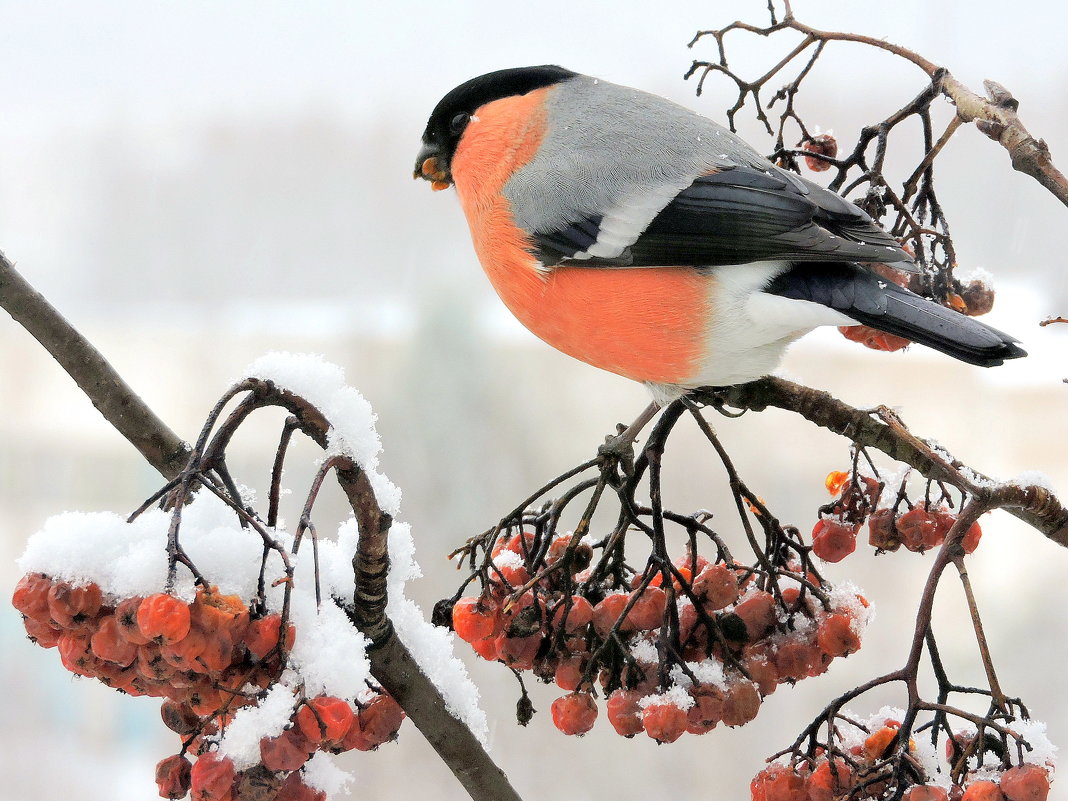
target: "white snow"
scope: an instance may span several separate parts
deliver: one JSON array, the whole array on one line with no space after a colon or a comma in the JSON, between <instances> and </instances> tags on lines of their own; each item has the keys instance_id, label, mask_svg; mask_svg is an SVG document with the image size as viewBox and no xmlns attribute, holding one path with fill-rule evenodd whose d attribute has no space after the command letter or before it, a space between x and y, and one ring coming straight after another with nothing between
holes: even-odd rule
<instances>
[{"instance_id":1,"label":"white snow","mask_svg":"<svg viewBox=\"0 0 1068 801\"><path fill-rule=\"evenodd\" d=\"M290 719L299 691L307 698L322 694L351 699L366 693L370 672L365 639L331 597L350 605L355 591L352 564L358 541L357 522L351 518L340 524L335 541L321 537L318 544L320 588L324 603L316 605L312 543L305 542L298 556L291 555L293 536L282 528L269 532L289 554L294 571L290 601L290 619L297 629L288 669L257 706L240 709L221 737L220 747L240 769L259 762L259 738L278 735ZM164 591L167 577L167 538L173 515L153 507L129 524L120 514L71 512L51 517L31 539L18 563L23 572L40 572L77 585L95 581L110 601ZM339 453L355 460L366 472L381 508L394 519L399 511L401 491L377 469L381 447L371 406L357 391L345 385L343 371L318 357L273 353L253 362L244 375L269 381L304 398L321 410L331 425L326 456ZM409 525L393 520L389 533L388 613L401 640L442 693L449 711L467 725L484 745L489 736L477 689L453 651L454 635L430 624L418 606L404 595L405 582L421 576ZM256 594L263 544L257 532L242 528L232 510L210 492L202 491L181 510L180 543L200 572L224 594L234 594L249 602ZM340 792L350 778L323 753L308 762L306 783L332 795ZM265 571L267 609L281 611L286 585L271 586L285 575L281 557L272 551ZM195 598L195 583L189 570L179 564L173 593L188 603Z\"/></svg>"},{"instance_id":2,"label":"white snow","mask_svg":"<svg viewBox=\"0 0 1068 801\"><path fill-rule=\"evenodd\" d=\"M338 767L333 757L319 750L309 760L305 765L304 783L310 787L325 792L329 798L337 796L344 792L347 786L352 780L352 775Z\"/></svg>"}]
</instances>

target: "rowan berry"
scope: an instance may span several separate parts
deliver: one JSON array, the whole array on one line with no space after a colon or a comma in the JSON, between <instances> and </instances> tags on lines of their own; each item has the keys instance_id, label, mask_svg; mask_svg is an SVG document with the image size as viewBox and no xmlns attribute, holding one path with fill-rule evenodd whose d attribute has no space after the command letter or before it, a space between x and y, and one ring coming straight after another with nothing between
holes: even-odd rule
<instances>
[{"instance_id":1,"label":"rowan berry","mask_svg":"<svg viewBox=\"0 0 1068 801\"><path fill-rule=\"evenodd\" d=\"M801 147L806 153L817 154L804 156L806 166L811 170L817 172L825 171L831 168L832 163L817 156L825 156L832 159L837 155L838 147L836 139L831 134L821 134L803 141Z\"/></svg>"},{"instance_id":2,"label":"rowan berry","mask_svg":"<svg viewBox=\"0 0 1068 801\"><path fill-rule=\"evenodd\" d=\"M733 727L744 725L754 719L758 714L761 704L761 699L757 687L749 681L741 681L729 687L724 698L723 717L723 723L728 726Z\"/></svg>"},{"instance_id":3,"label":"rowan berry","mask_svg":"<svg viewBox=\"0 0 1068 801\"><path fill-rule=\"evenodd\" d=\"M193 801L231 801L232 797L231 789L237 776L232 762L228 757L223 757L216 752L210 751L200 755L191 770L191 788Z\"/></svg>"},{"instance_id":4,"label":"rowan berry","mask_svg":"<svg viewBox=\"0 0 1068 801\"><path fill-rule=\"evenodd\" d=\"M667 603L667 597L665 592L661 587L647 586L640 594L637 590L631 593L631 598L636 598L624 621L624 625L628 631L641 631L657 629L663 624Z\"/></svg>"},{"instance_id":5,"label":"rowan berry","mask_svg":"<svg viewBox=\"0 0 1068 801\"><path fill-rule=\"evenodd\" d=\"M674 703L666 701L661 701L647 704L642 713L643 727L648 735L660 743L670 743L676 741L686 732L688 724L687 712Z\"/></svg>"},{"instance_id":6,"label":"rowan berry","mask_svg":"<svg viewBox=\"0 0 1068 801\"><path fill-rule=\"evenodd\" d=\"M1046 801L1049 793L1050 785L1048 771L1043 767L1032 764L1023 764L1008 769L1001 776L999 780L999 786L1007 801Z\"/></svg>"},{"instance_id":7,"label":"rowan berry","mask_svg":"<svg viewBox=\"0 0 1068 801\"><path fill-rule=\"evenodd\" d=\"M860 639L853 629L853 620L850 616L843 614L832 614L824 618L820 623L817 629L816 641L819 648L823 653L833 658L846 656L859 650L861 644Z\"/></svg>"},{"instance_id":8,"label":"rowan berry","mask_svg":"<svg viewBox=\"0 0 1068 801\"><path fill-rule=\"evenodd\" d=\"M173 644L183 639L190 631L191 620L189 607L179 599L165 593L159 593L145 598L138 607L137 616L137 624L142 635L164 644Z\"/></svg>"},{"instance_id":9,"label":"rowan berry","mask_svg":"<svg viewBox=\"0 0 1068 801\"><path fill-rule=\"evenodd\" d=\"M591 695L587 693L573 692L558 698L552 703L551 714L554 725L563 733L569 735L583 735L592 729L598 714L597 707Z\"/></svg>"},{"instance_id":10,"label":"rowan berry","mask_svg":"<svg viewBox=\"0 0 1068 801\"><path fill-rule=\"evenodd\" d=\"M832 801L844 797L853 786L856 779L855 771L842 759L832 758L821 762L812 772L807 779L806 784L810 801Z\"/></svg>"},{"instance_id":11,"label":"rowan berry","mask_svg":"<svg viewBox=\"0 0 1068 801\"><path fill-rule=\"evenodd\" d=\"M779 764L772 764L756 775L752 781L750 787L752 801L808 801L808 796L805 785L805 779L794 768Z\"/></svg>"},{"instance_id":12,"label":"rowan berry","mask_svg":"<svg viewBox=\"0 0 1068 801\"><path fill-rule=\"evenodd\" d=\"M366 738L375 747L390 741L395 738L406 716L404 711L398 702L390 695L383 692L378 694L359 710L358 716L361 728Z\"/></svg>"},{"instance_id":13,"label":"rowan berry","mask_svg":"<svg viewBox=\"0 0 1068 801\"><path fill-rule=\"evenodd\" d=\"M23 620L24 627L29 638L40 647L47 648L57 647L62 631L53 627L46 614L45 619L25 616Z\"/></svg>"},{"instance_id":14,"label":"rowan berry","mask_svg":"<svg viewBox=\"0 0 1068 801\"><path fill-rule=\"evenodd\" d=\"M137 657L138 647L123 637L117 619L112 615L108 615L101 620L98 628L91 638L91 647L94 654L101 659L125 667L133 664Z\"/></svg>"},{"instance_id":15,"label":"rowan berry","mask_svg":"<svg viewBox=\"0 0 1068 801\"><path fill-rule=\"evenodd\" d=\"M629 600L628 595L618 593L607 596L594 607L592 620L594 628L599 635L603 637L607 636L621 616ZM620 625L620 631L627 631L625 620Z\"/></svg>"},{"instance_id":16,"label":"rowan berry","mask_svg":"<svg viewBox=\"0 0 1068 801\"><path fill-rule=\"evenodd\" d=\"M608 696L606 703L606 711L608 720L618 734L628 738L644 731L642 712L638 704L642 694L634 690L617 689Z\"/></svg>"},{"instance_id":17,"label":"rowan berry","mask_svg":"<svg viewBox=\"0 0 1068 801\"><path fill-rule=\"evenodd\" d=\"M813 528L812 537L812 549L814 554L825 561L834 563L840 561L855 551L856 545L856 536L860 525L850 525L837 520L824 518L819 520Z\"/></svg>"},{"instance_id":18,"label":"rowan berry","mask_svg":"<svg viewBox=\"0 0 1068 801\"><path fill-rule=\"evenodd\" d=\"M949 795L947 790L943 787L932 785L915 785L906 792L903 797L903 801L948 801Z\"/></svg>"},{"instance_id":19,"label":"rowan berry","mask_svg":"<svg viewBox=\"0 0 1068 801\"><path fill-rule=\"evenodd\" d=\"M899 729L897 726L884 726L874 732L866 738L863 748L864 752L868 759L875 760L880 759L886 756L888 750L897 740Z\"/></svg>"},{"instance_id":20,"label":"rowan berry","mask_svg":"<svg viewBox=\"0 0 1068 801\"><path fill-rule=\"evenodd\" d=\"M932 548L937 548L946 539L946 530L942 525L942 521L921 504L917 504L898 518L896 523L898 534L901 538L901 544L911 551L922 552Z\"/></svg>"},{"instance_id":21,"label":"rowan berry","mask_svg":"<svg viewBox=\"0 0 1068 801\"><path fill-rule=\"evenodd\" d=\"M744 623L748 642L754 642L766 636L772 629L777 621L777 605L775 599L770 593L763 591L757 591L742 601L735 607L734 612Z\"/></svg>"},{"instance_id":22,"label":"rowan berry","mask_svg":"<svg viewBox=\"0 0 1068 801\"><path fill-rule=\"evenodd\" d=\"M273 801L325 801L326 795L324 791L312 788L305 784L303 775L299 772L293 772L283 780Z\"/></svg>"},{"instance_id":23,"label":"rowan berry","mask_svg":"<svg viewBox=\"0 0 1068 801\"><path fill-rule=\"evenodd\" d=\"M500 631L500 622L497 603L487 597L468 597L459 599L453 606L452 615L452 621L454 630L459 637L466 642L470 643L493 636Z\"/></svg>"},{"instance_id":24,"label":"rowan berry","mask_svg":"<svg viewBox=\"0 0 1068 801\"><path fill-rule=\"evenodd\" d=\"M316 748L315 744L311 742L306 738L298 727L293 726L275 737L261 739L259 745L261 760L261 764L272 771L287 771L296 770L302 767Z\"/></svg>"},{"instance_id":25,"label":"rowan berry","mask_svg":"<svg viewBox=\"0 0 1068 801\"><path fill-rule=\"evenodd\" d=\"M48 608L51 619L60 627L66 629L79 628L91 621L99 613L103 600L100 588L94 583L77 586L73 586L67 582L61 581L51 584L48 593Z\"/></svg>"},{"instance_id":26,"label":"rowan berry","mask_svg":"<svg viewBox=\"0 0 1068 801\"><path fill-rule=\"evenodd\" d=\"M317 744L324 741L335 741L343 738L351 726L354 714L353 710L347 701L331 696L321 696L307 700L297 711L295 721L301 732L311 743Z\"/></svg>"},{"instance_id":27,"label":"rowan berry","mask_svg":"<svg viewBox=\"0 0 1068 801\"><path fill-rule=\"evenodd\" d=\"M687 710L687 732L694 734L703 734L715 728L718 723L722 721L725 707L725 693L719 687L709 684L699 684L689 687L689 694L694 700L694 705Z\"/></svg>"},{"instance_id":28,"label":"rowan berry","mask_svg":"<svg viewBox=\"0 0 1068 801\"><path fill-rule=\"evenodd\" d=\"M724 608L735 602L739 596L739 587L736 574L724 564L718 563L706 567L699 572L692 585L693 592L703 603L706 609L713 611Z\"/></svg>"},{"instance_id":29,"label":"rowan berry","mask_svg":"<svg viewBox=\"0 0 1068 801\"><path fill-rule=\"evenodd\" d=\"M263 659L279 645L281 621L281 615L274 613L251 621L245 633L244 642L250 653L257 659ZM285 640L282 646L285 651L291 649L295 640L295 626L288 624Z\"/></svg>"},{"instance_id":30,"label":"rowan berry","mask_svg":"<svg viewBox=\"0 0 1068 801\"><path fill-rule=\"evenodd\" d=\"M1005 801L1005 796L995 781L979 780L970 783L964 790L962 795L960 801Z\"/></svg>"},{"instance_id":31,"label":"rowan berry","mask_svg":"<svg viewBox=\"0 0 1068 801\"><path fill-rule=\"evenodd\" d=\"M894 526L894 514L891 508L883 508L875 511L868 519L869 537L869 544L881 551L895 551L901 546L901 540Z\"/></svg>"},{"instance_id":32,"label":"rowan berry","mask_svg":"<svg viewBox=\"0 0 1068 801\"><path fill-rule=\"evenodd\" d=\"M12 600L13 606L26 617L35 620L46 621L50 620L49 607L49 592L52 586L52 581L43 573L26 573L18 582L13 593Z\"/></svg>"},{"instance_id":33,"label":"rowan berry","mask_svg":"<svg viewBox=\"0 0 1068 801\"><path fill-rule=\"evenodd\" d=\"M162 759L156 766L155 778L158 788L160 797L168 799L177 799L182 798L189 792L191 783L191 764L185 756L179 754Z\"/></svg>"},{"instance_id":34,"label":"rowan berry","mask_svg":"<svg viewBox=\"0 0 1068 801\"><path fill-rule=\"evenodd\" d=\"M563 625L565 633L571 634L585 627L593 620L594 608L587 598L577 595L570 596L570 602L565 598L556 605L552 616L553 626L558 628Z\"/></svg>"}]
</instances>

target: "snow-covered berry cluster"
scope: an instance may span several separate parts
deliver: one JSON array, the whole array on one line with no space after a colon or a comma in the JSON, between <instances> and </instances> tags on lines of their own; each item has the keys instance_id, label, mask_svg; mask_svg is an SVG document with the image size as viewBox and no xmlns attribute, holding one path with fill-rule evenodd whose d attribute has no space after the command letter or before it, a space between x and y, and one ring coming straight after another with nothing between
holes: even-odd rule
<instances>
[{"instance_id":1,"label":"snow-covered berry cluster","mask_svg":"<svg viewBox=\"0 0 1068 801\"><path fill-rule=\"evenodd\" d=\"M1044 734L1045 725L1033 720L1016 720L1011 727L1026 734L1028 762L1013 762L1005 749L1005 738L990 731L985 746L980 746L976 729L958 731L945 740L945 759L940 759L929 735L908 737L906 744L901 729L904 710L884 708L864 721L851 714L839 718L832 749L819 746L813 755L783 757L761 770L751 782L751 801L831 801L848 798L860 801L899 797L907 801L1045 801L1049 793L1055 750Z\"/></svg>"},{"instance_id":2,"label":"snow-covered berry cluster","mask_svg":"<svg viewBox=\"0 0 1068 801\"><path fill-rule=\"evenodd\" d=\"M259 763L238 770L231 759L216 752L220 737L240 709L258 706L262 693L277 684L297 635L296 626L287 623L282 637L283 619L279 613L253 615L240 596L220 594L216 588L199 588L191 604L167 593L121 598L106 597L96 583L73 584L38 573L28 573L17 584L11 603L22 613L27 634L42 648L56 648L65 668L78 675L89 677L130 695L165 698L161 711L164 724L182 738L181 751L157 765L157 781L161 797L177 799L191 792L196 801L227 801L232 797L250 797L239 790L242 783L254 781L276 793L259 796L287 801L322 799L326 794L305 785L300 770L316 751L370 750L394 738L405 714L387 693L371 690L349 700L322 695L296 702L289 726L278 736L261 738Z\"/></svg>"},{"instance_id":3,"label":"snow-covered berry cluster","mask_svg":"<svg viewBox=\"0 0 1068 801\"><path fill-rule=\"evenodd\" d=\"M620 736L630 737L642 732L662 743L677 740L683 733L704 734L719 725L740 726L757 716L762 699L782 683L822 674L832 660L857 651L867 616L867 602L853 590L833 590L814 574L805 574L796 563L762 569L686 554L667 568L631 574L620 588L619 576L599 576L591 565L591 545L562 534L542 548L531 531L500 538L493 548L489 577L479 595L460 598L451 607L451 627L484 659L501 662L517 671L528 671L568 692L552 704L552 720L563 733L581 735L592 728L598 715L597 691L605 693L608 720Z\"/></svg>"}]
</instances>

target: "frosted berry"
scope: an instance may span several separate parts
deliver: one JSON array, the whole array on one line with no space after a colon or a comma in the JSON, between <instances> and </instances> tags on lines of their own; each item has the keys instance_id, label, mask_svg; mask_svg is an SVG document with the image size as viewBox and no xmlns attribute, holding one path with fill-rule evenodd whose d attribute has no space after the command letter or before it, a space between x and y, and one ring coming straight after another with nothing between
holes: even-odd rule
<instances>
[{"instance_id":1,"label":"frosted berry","mask_svg":"<svg viewBox=\"0 0 1068 801\"><path fill-rule=\"evenodd\" d=\"M347 701L331 696L320 696L309 700L298 709L295 719L296 723L304 737L312 743L341 740L348 731L352 723L354 713Z\"/></svg>"},{"instance_id":2,"label":"frosted berry","mask_svg":"<svg viewBox=\"0 0 1068 801\"><path fill-rule=\"evenodd\" d=\"M495 635L498 631L498 609L496 603L489 599L469 597L459 599L453 607L452 616L453 627L457 635L464 641L469 643Z\"/></svg>"},{"instance_id":3,"label":"frosted berry","mask_svg":"<svg viewBox=\"0 0 1068 801\"><path fill-rule=\"evenodd\" d=\"M643 731L642 711L638 705L638 702L642 696L638 691L618 689L609 695L606 704L606 712L609 721L617 733L624 737L631 737Z\"/></svg>"},{"instance_id":4,"label":"frosted berry","mask_svg":"<svg viewBox=\"0 0 1068 801\"><path fill-rule=\"evenodd\" d=\"M900 516L896 522L896 526L902 543L909 551L920 552L942 545L946 531L943 527L942 522L935 514L928 511L923 505L919 504Z\"/></svg>"},{"instance_id":5,"label":"frosted berry","mask_svg":"<svg viewBox=\"0 0 1068 801\"><path fill-rule=\"evenodd\" d=\"M295 726L284 731L278 736L270 738L261 738L260 745L261 764L272 771L285 771L296 770L303 766L316 746L303 735L300 729Z\"/></svg>"},{"instance_id":6,"label":"frosted berry","mask_svg":"<svg viewBox=\"0 0 1068 801\"><path fill-rule=\"evenodd\" d=\"M193 801L231 801L232 795L231 791L236 775L232 761L228 758L220 756L217 752L208 752L200 755L191 770L191 788Z\"/></svg>"},{"instance_id":7,"label":"frosted berry","mask_svg":"<svg viewBox=\"0 0 1068 801\"><path fill-rule=\"evenodd\" d=\"M750 785L752 801L808 801L808 794L806 790L804 777L787 765L773 764L766 768L755 776Z\"/></svg>"},{"instance_id":8,"label":"frosted berry","mask_svg":"<svg viewBox=\"0 0 1068 801\"><path fill-rule=\"evenodd\" d=\"M674 703L664 701L652 703L646 706L642 713L643 727L648 735L660 743L670 743L676 741L686 732L688 723L687 713Z\"/></svg>"},{"instance_id":9,"label":"frosted berry","mask_svg":"<svg viewBox=\"0 0 1068 801\"><path fill-rule=\"evenodd\" d=\"M554 725L563 733L569 735L583 735L592 729L597 717L597 707L592 697L587 693L573 692L556 699L551 705L551 714Z\"/></svg>"},{"instance_id":10,"label":"frosted berry","mask_svg":"<svg viewBox=\"0 0 1068 801\"><path fill-rule=\"evenodd\" d=\"M812 533L813 553L820 558L828 562L838 562L855 551L856 545L856 537L859 526L851 525L835 520L823 518L819 520L814 527Z\"/></svg>"},{"instance_id":11,"label":"frosted berry","mask_svg":"<svg viewBox=\"0 0 1068 801\"><path fill-rule=\"evenodd\" d=\"M965 788L960 801L1005 801L1005 797L998 784L992 781L982 780L972 782Z\"/></svg>"},{"instance_id":12,"label":"frosted berry","mask_svg":"<svg viewBox=\"0 0 1068 801\"><path fill-rule=\"evenodd\" d=\"M49 592L52 586L52 581L42 573L28 573L21 578L15 588L12 598L12 605L26 617L37 620L49 620Z\"/></svg>"},{"instance_id":13,"label":"frosted berry","mask_svg":"<svg viewBox=\"0 0 1068 801\"><path fill-rule=\"evenodd\" d=\"M1000 789L1008 801L1046 801L1050 790L1049 774L1043 767L1031 764L1023 764L1009 769L1002 774L999 781Z\"/></svg>"},{"instance_id":14,"label":"frosted berry","mask_svg":"<svg viewBox=\"0 0 1068 801\"><path fill-rule=\"evenodd\" d=\"M846 656L859 650L861 644L859 636L853 630L851 618L844 614L832 614L823 619L820 623L817 630L817 645L823 653L833 658Z\"/></svg>"},{"instance_id":15,"label":"frosted berry","mask_svg":"<svg viewBox=\"0 0 1068 801\"><path fill-rule=\"evenodd\" d=\"M821 762L809 776L806 783L810 801L834 801L845 796L855 783L855 773L845 761L840 759L831 759Z\"/></svg>"},{"instance_id":16,"label":"frosted berry","mask_svg":"<svg viewBox=\"0 0 1068 801\"><path fill-rule=\"evenodd\" d=\"M736 574L724 564L719 563L705 567L698 575L691 586L695 595L705 604L706 608L713 611L725 608L736 601L739 596L739 588Z\"/></svg>"},{"instance_id":17,"label":"frosted berry","mask_svg":"<svg viewBox=\"0 0 1068 801\"><path fill-rule=\"evenodd\" d=\"M949 796L947 791L944 787L931 785L917 785L910 788L903 796L903 801L948 801Z\"/></svg>"}]
</instances>

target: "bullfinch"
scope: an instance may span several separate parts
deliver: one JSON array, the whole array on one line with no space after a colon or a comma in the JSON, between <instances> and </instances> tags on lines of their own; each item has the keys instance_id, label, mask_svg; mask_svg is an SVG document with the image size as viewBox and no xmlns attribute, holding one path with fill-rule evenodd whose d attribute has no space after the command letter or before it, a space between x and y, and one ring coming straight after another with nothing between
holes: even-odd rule
<instances>
[{"instance_id":1,"label":"bullfinch","mask_svg":"<svg viewBox=\"0 0 1068 801\"><path fill-rule=\"evenodd\" d=\"M874 272L870 264L889 264L906 271L917 271L906 251L855 204L797 175L775 166L727 129L664 98L550 65L499 70L469 80L446 94L433 110L424 133L414 172L440 190L454 184L481 264L504 303L531 332L563 353L647 385L660 405L697 387L732 385L760 378L775 369L789 343L818 326L863 324L923 344L968 363L989 367L1025 355L1011 336L911 292Z\"/></svg>"}]
</instances>

